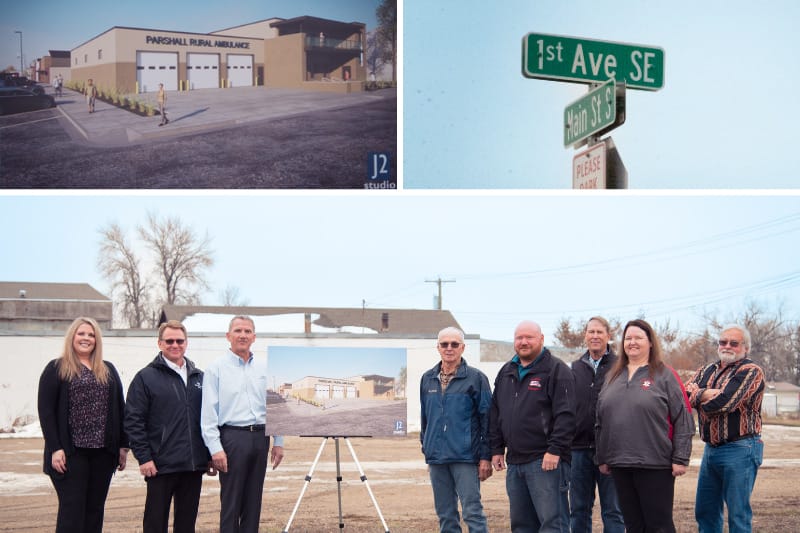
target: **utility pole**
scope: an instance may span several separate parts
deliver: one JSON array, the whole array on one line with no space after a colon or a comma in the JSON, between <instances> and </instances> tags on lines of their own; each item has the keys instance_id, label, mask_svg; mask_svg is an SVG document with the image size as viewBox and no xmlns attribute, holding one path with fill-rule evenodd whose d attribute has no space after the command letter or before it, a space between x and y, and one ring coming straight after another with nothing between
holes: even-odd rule
<instances>
[{"instance_id":1,"label":"utility pole","mask_svg":"<svg viewBox=\"0 0 800 533\"><path fill-rule=\"evenodd\" d=\"M442 283L454 282L457 281L453 279L451 280L444 280L440 277L434 280L425 280L425 282L433 283L437 283L438 287L438 292L437 309L442 311Z\"/></svg>"},{"instance_id":2,"label":"utility pole","mask_svg":"<svg viewBox=\"0 0 800 533\"><path fill-rule=\"evenodd\" d=\"M16 30L15 29L15 33L18 33L20 37L20 76L24 76L23 54L23 48L22 31Z\"/></svg>"}]
</instances>

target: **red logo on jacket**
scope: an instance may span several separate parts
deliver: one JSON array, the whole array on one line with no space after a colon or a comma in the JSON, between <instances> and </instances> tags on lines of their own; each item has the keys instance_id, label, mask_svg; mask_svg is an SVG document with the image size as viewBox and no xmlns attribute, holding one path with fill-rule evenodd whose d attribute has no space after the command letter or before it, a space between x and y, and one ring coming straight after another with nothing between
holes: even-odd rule
<instances>
[{"instance_id":1,"label":"red logo on jacket","mask_svg":"<svg viewBox=\"0 0 800 533\"><path fill-rule=\"evenodd\" d=\"M542 389L542 384L539 378L538 378L533 377L530 381L528 386L528 390L533 390L538 391Z\"/></svg>"},{"instance_id":2,"label":"red logo on jacket","mask_svg":"<svg viewBox=\"0 0 800 533\"><path fill-rule=\"evenodd\" d=\"M652 380L648 377L641 380L640 386L642 390L647 391L653 384Z\"/></svg>"}]
</instances>

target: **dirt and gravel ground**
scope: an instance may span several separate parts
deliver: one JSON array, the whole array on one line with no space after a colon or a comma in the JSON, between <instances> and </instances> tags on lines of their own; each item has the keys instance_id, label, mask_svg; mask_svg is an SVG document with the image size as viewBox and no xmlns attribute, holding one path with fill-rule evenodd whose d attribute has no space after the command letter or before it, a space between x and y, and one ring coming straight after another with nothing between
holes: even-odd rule
<instances>
[{"instance_id":1,"label":"dirt and gravel ground","mask_svg":"<svg viewBox=\"0 0 800 533\"><path fill-rule=\"evenodd\" d=\"M284 531L305 483L304 479L321 446L322 454L289 530L300 532L340 532L339 524L334 441L317 438L287 438L285 462L276 470L268 472L264 488L262 532ZM390 532L436 532L437 526L426 469L415 437L400 439L349 439ZM53 531L57 506L56 497L47 477L41 473L42 439L0 439L0 531ZM764 533L800 531L800 495L796 480L800 478L800 427L765 426L765 461L759 473L752 500L755 513L754 531ZM135 461L131 458L128 468L114 477L106 506L106 532L140 532L145 492ZM384 527L353 461L346 441L340 440L340 458L343 480L341 488L344 531L384 531ZM676 482L675 521L679 532L697 531L693 516L694 490L703 445L698 439L695 443L691 469ZM496 473L482 486L483 499L491 531L508 531L508 512L503 473ZM208 477L204 482L197 529L204 532L217 531L219 482ZM600 531L599 513L595 510L595 530Z\"/></svg>"},{"instance_id":2,"label":"dirt and gravel ground","mask_svg":"<svg viewBox=\"0 0 800 533\"><path fill-rule=\"evenodd\" d=\"M287 401L279 399L268 403L270 411L269 428L270 433L279 434L315 435L321 436L346 434L353 435L390 436L396 435L395 430L405 434L407 411L406 401L391 401L370 399L348 400L327 400L324 405L316 406L305 402ZM363 410L368 410L368 417Z\"/></svg>"}]
</instances>

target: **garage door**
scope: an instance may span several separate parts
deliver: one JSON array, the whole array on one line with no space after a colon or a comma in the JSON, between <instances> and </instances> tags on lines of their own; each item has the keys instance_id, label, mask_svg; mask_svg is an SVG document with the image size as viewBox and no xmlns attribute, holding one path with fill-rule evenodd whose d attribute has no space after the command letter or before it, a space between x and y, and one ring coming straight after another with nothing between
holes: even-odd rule
<instances>
[{"instance_id":1,"label":"garage door","mask_svg":"<svg viewBox=\"0 0 800 533\"><path fill-rule=\"evenodd\" d=\"M187 74L190 89L213 88L219 88L219 54L209 54L189 53L187 56Z\"/></svg>"},{"instance_id":2,"label":"garage door","mask_svg":"<svg viewBox=\"0 0 800 533\"><path fill-rule=\"evenodd\" d=\"M227 59L228 77L231 87L244 87L253 85L253 55L248 55L228 54Z\"/></svg>"},{"instance_id":3,"label":"garage door","mask_svg":"<svg viewBox=\"0 0 800 533\"><path fill-rule=\"evenodd\" d=\"M158 91L158 83L163 83L166 90L171 91L178 91L178 52L137 52L137 81L139 85L139 91L143 93Z\"/></svg>"},{"instance_id":4,"label":"garage door","mask_svg":"<svg viewBox=\"0 0 800 533\"><path fill-rule=\"evenodd\" d=\"M321 385L317 384L315 387L315 398L320 399L330 399L330 385Z\"/></svg>"}]
</instances>

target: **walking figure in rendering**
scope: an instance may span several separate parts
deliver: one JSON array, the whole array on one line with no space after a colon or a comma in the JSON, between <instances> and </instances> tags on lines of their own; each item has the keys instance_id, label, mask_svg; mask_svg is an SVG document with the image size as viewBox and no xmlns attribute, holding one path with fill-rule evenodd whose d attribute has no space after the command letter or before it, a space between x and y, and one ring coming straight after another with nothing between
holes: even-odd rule
<instances>
[{"instance_id":1,"label":"walking figure in rendering","mask_svg":"<svg viewBox=\"0 0 800 533\"><path fill-rule=\"evenodd\" d=\"M157 95L157 99L159 111L162 117L159 126L162 126L169 123L166 113L166 103L167 97L166 92L164 88L163 83L159 83L159 89Z\"/></svg>"},{"instance_id":2,"label":"walking figure in rendering","mask_svg":"<svg viewBox=\"0 0 800 533\"><path fill-rule=\"evenodd\" d=\"M85 94L87 105L88 105L89 113L95 113L95 103L98 92L96 87L93 83L93 79L88 79L87 84L85 88Z\"/></svg>"}]
</instances>

